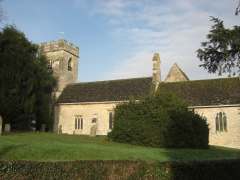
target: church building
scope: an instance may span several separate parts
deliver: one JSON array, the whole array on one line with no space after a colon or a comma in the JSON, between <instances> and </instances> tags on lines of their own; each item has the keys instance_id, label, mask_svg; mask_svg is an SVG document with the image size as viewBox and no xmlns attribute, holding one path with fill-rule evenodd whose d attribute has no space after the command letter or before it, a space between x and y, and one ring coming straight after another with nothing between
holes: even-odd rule
<instances>
[{"instance_id":1,"label":"church building","mask_svg":"<svg viewBox=\"0 0 240 180\"><path fill-rule=\"evenodd\" d=\"M79 52L79 48L64 40L59 40L46 43L42 43L40 47L42 51L46 56L49 62L49 68L53 69L54 75L58 80L58 86L54 94L57 99L55 107L55 119L54 128L55 132L69 134L92 135L105 135L112 130L114 123L113 116L116 105L129 101L130 98L138 99L148 95L153 87L159 90L166 90L174 93L185 100L189 105L189 109L205 117L209 126L209 144L213 145L237 148L240 148L240 78L230 78L199 80L190 81L187 76L180 68L177 64L173 65L165 79L161 80L160 58L158 53L155 53L152 60L153 64L153 72L152 77L145 77L126 79L91 82L77 82Z\"/></svg>"}]
</instances>

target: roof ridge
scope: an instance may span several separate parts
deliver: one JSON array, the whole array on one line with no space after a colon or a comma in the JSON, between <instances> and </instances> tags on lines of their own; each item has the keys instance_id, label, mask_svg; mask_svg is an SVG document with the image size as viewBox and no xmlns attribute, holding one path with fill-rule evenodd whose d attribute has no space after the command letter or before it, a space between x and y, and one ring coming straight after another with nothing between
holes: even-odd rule
<instances>
[{"instance_id":1,"label":"roof ridge","mask_svg":"<svg viewBox=\"0 0 240 180\"><path fill-rule=\"evenodd\" d=\"M202 79L192 80L186 81L172 82L168 82L162 81L159 83L188 83L200 81L198 82L203 81L219 80L234 79L239 79L240 81L239 77L224 77L222 78L218 78L206 79Z\"/></svg>"},{"instance_id":2,"label":"roof ridge","mask_svg":"<svg viewBox=\"0 0 240 180\"><path fill-rule=\"evenodd\" d=\"M176 62L175 65L176 65L178 69L187 80L189 80L188 76L186 74L182 69Z\"/></svg>"},{"instance_id":3,"label":"roof ridge","mask_svg":"<svg viewBox=\"0 0 240 180\"><path fill-rule=\"evenodd\" d=\"M144 77L130 78L120 79L106 80L93 81L85 82L79 82L67 84L69 85L73 85L86 84L98 83L105 82L114 82L127 80L131 80L144 79L153 78L150 76L146 77Z\"/></svg>"}]
</instances>

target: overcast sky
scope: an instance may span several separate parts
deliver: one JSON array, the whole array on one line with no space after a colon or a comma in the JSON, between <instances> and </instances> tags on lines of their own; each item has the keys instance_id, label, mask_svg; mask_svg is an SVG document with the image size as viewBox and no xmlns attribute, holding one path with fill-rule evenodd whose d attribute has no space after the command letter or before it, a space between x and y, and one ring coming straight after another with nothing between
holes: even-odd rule
<instances>
[{"instance_id":1,"label":"overcast sky","mask_svg":"<svg viewBox=\"0 0 240 180\"><path fill-rule=\"evenodd\" d=\"M162 78L164 79L170 67L176 62L186 73L190 79L195 79L214 78L214 75L210 75L204 70L199 67L200 62L196 57L196 51L200 46L200 42L204 41L211 24L208 17L213 16L221 18L225 23L227 27L240 24L240 16L234 16L234 11L237 4L237 0L4 0L2 5L5 13L5 19L4 24L14 24L19 29L24 32L29 39L36 43L64 38L69 41L80 47L79 76L79 81L90 81L125 78L151 76L152 66L152 57L154 52L159 52L161 57Z\"/></svg>"}]
</instances>

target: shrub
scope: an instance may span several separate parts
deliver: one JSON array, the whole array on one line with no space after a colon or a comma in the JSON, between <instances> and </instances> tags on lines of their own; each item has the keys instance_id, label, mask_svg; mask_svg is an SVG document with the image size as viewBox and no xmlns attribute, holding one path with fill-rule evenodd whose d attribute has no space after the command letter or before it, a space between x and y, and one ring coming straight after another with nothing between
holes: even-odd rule
<instances>
[{"instance_id":1,"label":"shrub","mask_svg":"<svg viewBox=\"0 0 240 180\"><path fill-rule=\"evenodd\" d=\"M45 179L75 179L88 180L125 179L133 180L137 179L148 180L155 180L157 179L166 180L219 180L240 179L240 162L239 158L234 160L213 160L209 161L171 162L155 162L133 161L80 161L58 162L43 162L21 161L0 161L0 179L6 179L10 180L21 179L38 179L36 180Z\"/></svg>"},{"instance_id":2,"label":"shrub","mask_svg":"<svg viewBox=\"0 0 240 180\"><path fill-rule=\"evenodd\" d=\"M160 95L152 97L148 97L140 101L133 101L123 104L117 106L115 110L114 123L114 128L108 135L109 138L114 141L149 146L158 147L181 148L208 148L208 132L209 134L208 126L205 119L191 111L187 107L184 101L183 101L174 94L166 93L161 93Z\"/></svg>"}]
</instances>

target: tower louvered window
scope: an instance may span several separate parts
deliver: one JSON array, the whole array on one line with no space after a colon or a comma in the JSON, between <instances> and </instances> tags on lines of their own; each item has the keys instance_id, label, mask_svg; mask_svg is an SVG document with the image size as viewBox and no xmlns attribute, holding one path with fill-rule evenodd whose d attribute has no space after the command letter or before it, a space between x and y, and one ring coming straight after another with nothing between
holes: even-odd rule
<instances>
[{"instance_id":1,"label":"tower louvered window","mask_svg":"<svg viewBox=\"0 0 240 180\"><path fill-rule=\"evenodd\" d=\"M68 63L68 71L72 71L72 58L69 58Z\"/></svg>"}]
</instances>

